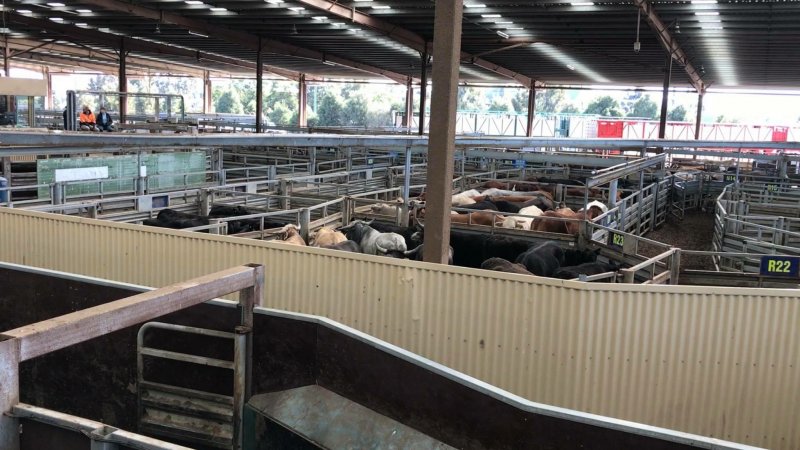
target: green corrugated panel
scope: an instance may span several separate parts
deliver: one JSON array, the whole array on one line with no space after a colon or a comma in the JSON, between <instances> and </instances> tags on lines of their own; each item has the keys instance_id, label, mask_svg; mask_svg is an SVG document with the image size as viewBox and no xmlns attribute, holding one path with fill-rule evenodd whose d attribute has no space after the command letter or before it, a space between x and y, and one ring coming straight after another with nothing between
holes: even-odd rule
<instances>
[{"instance_id":1,"label":"green corrugated panel","mask_svg":"<svg viewBox=\"0 0 800 450\"><path fill-rule=\"evenodd\" d=\"M39 160L37 164L37 184L52 184L55 179L55 170L62 169L97 167L108 167L109 178L102 183L103 193L131 191L135 188L132 179L138 175L138 155L122 155L120 156L106 156L79 158L70 158ZM149 190L163 190L196 186L205 182L205 176L201 174L183 176L188 173L200 173L206 171L206 156L204 152L181 152L142 155L142 162L147 168ZM74 182L69 184L66 191L67 196L94 194L100 193L100 182ZM50 193L49 187L39 187L38 198L49 198ZM176 174L173 176L157 176L155 175Z\"/></svg>"}]
</instances>

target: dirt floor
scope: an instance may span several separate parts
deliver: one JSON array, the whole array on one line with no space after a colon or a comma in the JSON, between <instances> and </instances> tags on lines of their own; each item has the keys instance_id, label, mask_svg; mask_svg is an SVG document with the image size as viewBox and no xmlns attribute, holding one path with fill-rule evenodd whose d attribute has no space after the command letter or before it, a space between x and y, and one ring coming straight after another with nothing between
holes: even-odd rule
<instances>
[{"instance_id":1,"label":"dirt floor","mask_svg":"<svg viewBox=\"0 0 800 450\"><path fill-rule=\"evenodd\" d=\"M712 243L714 223L714 215L710 212L688 211L682 221L669 214L667 222L658 229L647 234L647 238L683 249L694 250L712 251ZM714 266L711 257L692 257L682 256L681 269L714 270ZM639 247L641 254L652 257L657 255L661 251L653 246L643 245Z\"/></svg>"}]
</instances>

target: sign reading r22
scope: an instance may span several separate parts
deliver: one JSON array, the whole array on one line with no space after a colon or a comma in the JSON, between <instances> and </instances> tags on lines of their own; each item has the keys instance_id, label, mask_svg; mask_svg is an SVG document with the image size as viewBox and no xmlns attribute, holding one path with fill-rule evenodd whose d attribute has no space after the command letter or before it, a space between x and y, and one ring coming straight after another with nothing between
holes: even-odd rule
<instances>
[{"instance_id":1,"label":"sign reading r22","mask_svg":"<svg viewBox=\"0 0 800 450\"><path fill-rule=\"evenodd\" d=\"M800 257L778 256L764 256L761 258L760 271L760 275L765 276L798 277L800 274Z\"/></svg>"}]
</instances>

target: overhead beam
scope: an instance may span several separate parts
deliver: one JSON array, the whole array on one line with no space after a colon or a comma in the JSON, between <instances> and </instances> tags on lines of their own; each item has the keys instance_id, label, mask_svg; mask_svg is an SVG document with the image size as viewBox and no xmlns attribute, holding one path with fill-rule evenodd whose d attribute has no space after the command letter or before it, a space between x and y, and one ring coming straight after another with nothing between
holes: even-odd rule
<instances>
[{"instance_id":1,"label":"overhead beam","mask_svg":"<svg viewBox=\"0 0 800 450\"><path fill-rule=\"evenodd\" d=\"M130 38L127 45L130 52L137 53L178 56L195 59L200 65L204 61L233 66L246 70L251 73L255 71L256 63L229 57L172 46L139 39ZM17 23L41 29L55 32L72 39L95 43L104 46L118 38L118 35L60 24L47 20L12 13L7 15L9 23ZM299 79L299 73L277 67L265 66L265 70L285 78L293 80Z\"/></svg>"},{"instance_id":2,"label":"overhead beam","mask_svg":"<svg viewBox=\"0 0 800 450\"><path fill-rule=\"evenodd\" d=\"M149 8L116 0L83 0L84 4L95 6L99 8L120 12L160 22L179 26L191 31L203 33L228 42L244 46L252 50L258 51L262 42L262 38L254 34L238 31L215 25L205 21L187 17L167 11ZM382 76L404 84L407 76L399 73L329 54L270 39L263 39L263 44L272 53L315 60L320 62L324 61Z\"/></svg>"},{"instance_id":3,"label":"overhead beam","mask_svg":"<svg viewBox=\"0 0 800 450\"><path fill-rule=\"evenodd\" d=\"M36 45L36 41L15 39L9 41L9 48L20 50L12 55L12 59L25 53L42 54L46 56L54 56L51 52L59 53L77 57L111 63L116 61L106 56L105 52L96 52L85 48L68 45L58 44L50 42L40 46ZM205 71L201 69L175 62L171 64L157 60L129 56L127 60L130 65L137 65L149 68L173 73L178 72L188 75L193 75L198 77L202 77Z\"/></svg>"},{"instance_id":4,"label":"overhead beam","mask_svg":"<svg viewBox=\"0 0 800 450\"><path fill-rule=\"evenodd\" d=\"M689 78L690 83L699 94L705 91L705 85L700 74L694 67L680 45L669 30L669 26L664 23L649 0L634 0L634 4L640 9L648 24L655 34L661 44L671 57L677 61L684 69Z\"/></svg>"},{"instance_id":5,"label":"overhead beam","mask_svg":"<svg viewBox=\"0 0 800 450\"><path fill-rule=\"evenodd\" d=\"M55 64L73 67L78 67L111 75L118 76L118 66L116 62L109 63L99 62L91 62L76 60L55 56L51 56L35 53L19 55L14 61L33 63L37 63L40 65ZM128 69L128 74L134 74L137 76L145 76L149 73L145 71Z\"/></svg>"},{"instance_id":6,"label":"overhead beam","mask_svg":"<svg viewBox=\"0 0 800 450\"><path fill-rule=\"evenodd\" d=\"M359 25L375 30L400 43L419 52L426 52L430 54L431 47L425 38L411 31L370 15L329 0L296 0L296 2L319 10L325 11L340 18L346 19ZM485 60L478 55L474 55L461 51L460 56L461 62L468 62L485 69L514 80L529 88L533 82L531 78L499 65Z\"/></svg>"}]
</instances>

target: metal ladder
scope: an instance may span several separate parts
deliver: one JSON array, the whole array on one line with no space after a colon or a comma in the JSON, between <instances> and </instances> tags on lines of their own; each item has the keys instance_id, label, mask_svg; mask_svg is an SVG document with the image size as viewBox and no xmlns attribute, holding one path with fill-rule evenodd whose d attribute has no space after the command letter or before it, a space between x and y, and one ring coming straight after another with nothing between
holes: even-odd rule
<instances>
[{"instance_id":1,"label":"metal ladder","mask_svg":"<svg viewBox=\"0 0 800 450\"><path fill-rule=\"evenodd\" d=\"M140 433L211 447L235 450L241 448L241 425L246 392L247 333L241 331L239 326L235 333L157 322L148 322L141 327L137 336L137 371L138 429ZM234 375L233 395L224 395L150 381L144 378L144 357L163 359L232 370ZM232 340L234 345L234 361L224 360L148 347L143 344L147 331L157 329Z\"/></svg>"}]
</instances>

